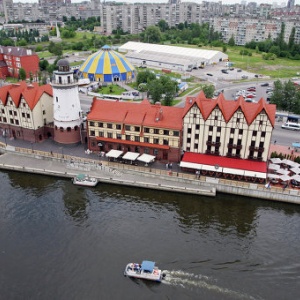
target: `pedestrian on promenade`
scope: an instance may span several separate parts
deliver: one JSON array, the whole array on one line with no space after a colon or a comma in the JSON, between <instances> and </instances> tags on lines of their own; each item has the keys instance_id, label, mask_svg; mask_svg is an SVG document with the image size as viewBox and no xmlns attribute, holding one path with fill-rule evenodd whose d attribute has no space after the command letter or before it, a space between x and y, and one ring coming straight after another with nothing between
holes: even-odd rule
<instances>
[{"instance_id":1,"label":"pedestrian on promenade","mask_svg":"<svg viewBox=\"0 0 300 300\"><path fill-rule=\"evenodd\" d=\"M166 170L168 170L169 166L168 162L167 164L166 162Z\"/></svg>"}]
</instances>

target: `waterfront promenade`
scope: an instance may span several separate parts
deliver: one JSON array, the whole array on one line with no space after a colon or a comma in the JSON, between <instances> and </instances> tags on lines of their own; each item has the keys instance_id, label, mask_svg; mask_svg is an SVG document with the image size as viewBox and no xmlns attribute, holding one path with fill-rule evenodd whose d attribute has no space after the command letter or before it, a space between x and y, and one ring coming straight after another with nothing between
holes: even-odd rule
<instances>
[{"instance_id":1,"label":"waterfront promenade","mask_svg":"<svg viewBox=\"0 0 300 300\"><path fill-rule=\"evenodd\" d=\"M51 140L47 140L40 143L30 143L25 141L15 140L4 141L0 137L0 149L3 154L0 157L0 168L2 169L61 177L71 178L80 173L84 173L97 178L100 182L168 191L208 196L214 196L219 192L276 201L280 201L290 203L300 204L300 190L292 188L283 188L279 186L272 186L271 189L267 189L264 184L254 183L202 176L198 178L193 174L181 171L178 165L173 164L172 170L166 168L166 163L157 161L150 166L140 165L123 164L114 161L110 161L105 157L100 157L96 154L87 152L83 145L66 146L62 147ZM271 153L276 145L272 145Z\"/></svg>"}]
</instances>

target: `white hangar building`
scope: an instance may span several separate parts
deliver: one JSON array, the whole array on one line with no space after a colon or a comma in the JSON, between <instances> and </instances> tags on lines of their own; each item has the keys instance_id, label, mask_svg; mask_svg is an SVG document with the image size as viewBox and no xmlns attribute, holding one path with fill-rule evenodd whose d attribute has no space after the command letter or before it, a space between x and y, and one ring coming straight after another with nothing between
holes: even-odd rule
<instances>
[{"instance_id":1,"label":"white hangar building","mask_svg":"<svg viewBox=\"0 0 300 300\"><path fill-rule=\"evenodd\" d=\"M119 52L126 52L125 56L133 65L140 66L145 66L169 69L177 71L189 71L192 69L207 65L217 64L220 62L228 60L228 55L220 51L181 47L147 43L135 42L128 42L118 48Z\"/></svg>"}]
</instances>

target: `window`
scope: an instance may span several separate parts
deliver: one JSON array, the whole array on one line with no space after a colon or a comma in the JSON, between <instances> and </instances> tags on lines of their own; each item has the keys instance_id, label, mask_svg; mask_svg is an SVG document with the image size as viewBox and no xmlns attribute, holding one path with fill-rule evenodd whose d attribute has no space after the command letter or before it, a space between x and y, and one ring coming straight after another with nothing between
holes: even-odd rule
<instances>
[{"instance_id":1,"label":"window","mask_svg":"<svg viewBox=\"0 0 300 300\"><path fill-rule=\"evenodd\" d=\"M10 109L9 111L9 115L12 115L12 111Z\"/></svg>"},{"instance_id":2,"label":"window","mask_svg":"<svg viewBox=\"0 0 300 300\"><path fill-rule=\"evenodd\" d=\"M196 142L194 145L194 149L198 149L198 144Z\"/></svg>"},{"instance_id":3,"label":"window","mask_svg":"<svg viewBox=\"0 0 300 300\"><path fill-rule=\"evenodd\" d=\"M253 131L253 136L257 136L257 131Z\"/></svg>"},{"instance_id":4,"label":"window","mask_svg":"<svg viewBox=\"0 0 300 300\"><path fill-rule=\"evenodd\" d=\"M140 131L140 127L139 126L135 126L134 128L135 132L139 132Z\"/></svg>"},{"instance_id":5,"label":"window","mask_svg":"<svg viewBox=\"0 0 300 300\"><path fill-rule=\"evenodd\" d=\"M71 128L69 127L67 127L67 132L71 132Z\"/></svg>"},{"instance_id":6,"label":"window","mask_svg":"<svg viewBox=\"0 0 300 300\"><path fill-rule=\"evenodd\" d=\"M107 135L108 138L113 138L113 134L110 132L108 132Z\"/></svg>"},{"instance_id":7,"label":"window","mask_svg":"<svg viewBox=\"0 0 300 300\"><path fill-rule=\"evenodd\" d=\"M121 125L120 124L116 124L116 129L121 130Z\"/></svg>"},{"instance_id":8,"label":"window","mask_svg":"<svg viewBox=\"0 0 300 300\"><path fill-rule=\"evenodd\" d=\"M242 135L243 133L243 129L239 129L239 135Z\"/></svg>"},{"instance_id":9,"label":"window","mask_svg":"<svg viewBox=\"0 0 300 300\"><path fill-rule=\"evenodd\" d=\"M64 131L63 127L60 127L60 132L63 132Z\"/></svg>"},{"instance_id":10,"label":"window","mask_svg":"<svg viewBox=\"0 0 300 300\"><path fill-rule=\"evenodd\" d=\"M56 97L56 102L58 102L58 97Z\"/></svg>"},{"instance_id":11,"label":"window","mask_svg":"<svg viewBox=\"0 0 300 300\"><path fill-rule=\"evenodd\" d=\"M199 139L199 134L195 134L195 139Z\"/></svg>"},{"instance_id":12,"label":"window","mask_svg":"<svg viewBox=\"0 0 300 300\"><path fill-rule=\"evenodd\" d=\"M15 124L18 125L19 125L19 121L17 120L15 120Z\"/></svg>"},{"instance_id":13,"label":"window","mask_svg":"<svg viewBox=\"0 0 300 300\"><path fill-rule=\"evenodd\" d=\"M130 135L126 135L126 140L130 140Z\"/></svg>"},{"instance_id":14,"label":"window","mask_svg":"<svg viewBox=\"0 0 300 300\"><path fill-rule=\"evenodd\" d=\"M191 142L191 138L187 138L187 143L190 143Z\"/></svg>"},{"instance_id":15,"label":"window","mask_svg":"<svg viewBox=\"0 0 300 300\"><path fill-rule=\"evenodd\" d=\"M235 130L234 128L231 128L230 133L233 134L234 134Z\"/></svg>"},{"instance_id":16,"label":"window","mask_svg":"<svg viewBox=\"0 0 300 300\"><path fill-rule=\"evenodd\" d=\"M149 128L145 127L144 130L145 133L149 133Z\"/></svg>"},{"instance_id":17,"label":"window","mask_svg":"<svg viewBox=\"0 0 300 300\"><path fill-rule=\"evenodd\" d=\"M192 132L191 128L188 128L187 133L191 134L190 133Z\"/></svg>"},{"instance_id":18,"label":"window","mask_svg":"<svg viewBox=\"0 0 300 300\"><path fill-rule=\"evenodd\" d=\"M10 119L10 123L13 124L14 124L14 120L12 119Z\"/></svg>"},{"instance_id":19,"label":"window","mask_svg":"<svg viewBox=\"0 0 300 300\"><path fill-rule=\"evenodd\" d=\"M166 139L164 139L163 142L164 145L169 145L169 141Z\"/></svg>"},{"instance_id":20,"label":"window","mask_svg":"<svg viewBox=\"0 0 300 300\"><path fill-rule=\"evenodd\" d=\"M179 136L179 131L174 131L174 136Z\"/></svg>"},{"instance_id":21,"label":"window","mask_svg":"<svg viewBox=\"0 0 300 300\"><path fill-rule=\"evenodd\" d=\"M215 115L214 120L218 120L218 116L216 116Z\"/></svg>"},{"instance_id":22,"label":"window","mask_svg":"<svg viewBox=\"0 0 300 300\"><path fill-rule=\"evenodd\" d=\"M25 118L25 113L22 113L22 117Z\"/></svg>"},{"instance_id":23,"label":"window","mask_svg":"<svg viewBox=\"0 0 300 300\"><path fill-rule=\"evenodd\" d=\"M14 116L17 116L17 112L15 110L14 112Z\"/></svg>"},{"instance_id":24,"label":"window","mask_svg":"<svg viewBox=\"0 0 300 300\"><path fill-rule=\"evenodd\" d=\"M125 129L126 131L130 131L130 126L129 125L125 125Z\"/></svg>"},{"instance_id":25,"label":"window","mask_svg":"<svg viewBox=\"0 0 300 300\"><path fill-rule=\"evenodd\" d=\"M261 132L261 137L265 137L266 136L266 132Z\"/></svg>"},{"instance_id":26,"label":"window","mask_svg":"<svg viewBox=\"0 0 300 300\"><path fill-rule=\"evenodd\" d=\"M221 132L221 127L217 127L217 132Z\"/></svg>"},{"instance_id":27,"label":"window","mask_svg":"<svg viewBox=\"0 0 300 300\"><path fill-rule=\"evenodd\" d=\"M100 136L98 137L104 137L104 133L105 132L99 131L98 135Z\"/></svg>"},{"instance_id":28,"label":"window","mask_svg":"<svg viewBox=\"0 0 300 300\"><path fill-rule=\"evenodd\" d=\"M169 130L164 130L164 135L169 135Z\"/></svg>"},{"instance_id":29,"label":"window","mask_svg":"<svg viewBox=\"0 0 300 300\"><path fill-rule=\"evenodd\" d=\"M155 138L154 137L153 142L154 144L158 144L159 143L159 139Z\"/></svg>"},{"instance_id":30,"label":"window","mask_svg":"<svg viewBox=\"0 0 300 300\"><path fill-rule=\"evenodd\" d=\"M140 142L140 137L139 136L135 136L134 138L135 142Z\"/></svg>"},{"instance_id":31,"label":"window","mask_svg":"<svg viewBox=\"0 0 300 300\"><path fill-rule=\"evenodd\" d=\"M144 151L145 154L149 154L149 148L145 148Z\"/></svg>"},{"instance_id":32,"label":"window","mask_svg":"<svg viewBox=\"0 0 300 300\"><path fill-rule=\"evenodd\" d=\"M159 134L159 129L154 129L154 134Z\"/></svg>"},{"instance_id":33,"label":"window","mask_svg":"<svg viewBox=\"0 0 300 300\"><path fill-rule=\"evenodd\" d=\"M121 134L117 134L117 139L122 139L122 135Z\"/></svg>"},{"instance_id":34,"label":"window","mask_svg":"<svg viewBox=\"0 0 300 300\"><path fill-rule=\"evenodd\" d=\"M213 131L213 126L209 126L209 131Z\"/></svg>"},{"instance_id":35,"label":"window","mask_svg":"<svg viewBox=\"0 0 300 300\"><path fill-rule=\"evenodd\" d=\"M148 137L144 137L144 141L145 143L149 143L149 138Z\"/></svg>"},{"instance_id":36,"label":"window","mask_svg":"<svg viewBox=\"0 0 300 300\"><path fill-rule=\"evenodd\" d=\"M102 122L98 122L98 127L104 128L103 127L103 123Z\"/></svg>"},{"instance_id":37,"label":"window","mask_svg":"<svg viewBox=\"0 0 300 300\"><path fill-rule=\"evenodd\" d=\"M90 133L91 136L95 136L95 131L93 130L91 130Z\"/></svg>"},{"instance_id":38,"label":"window","mask_svg":"<svg viewBox=\"0 0 300 300\"><path fill-rule=\"evenodd\" d=\"M91 123L89 125L91 126L95 126L95 123L92 121L88 122Z\"/></svg>"},{"instance_id":39,"label":"window","mask_svg":"<svg viewBox=\"0 0 300 300\"><path fill-rule=\"evenodd\" d=\"M107 123L107 128L112 129L112 124L111 123Z\"/></svg>"},{"instance_id":40,"label":"window","mask_svg":"<svg viewBox=\"0 0 300 300\"><path fill-rule=\"evenodd\" d=\"M200 125L198 124L197 123L195 127L197 131L198 130L200 129Z\"/></svg>"}]
</instances>

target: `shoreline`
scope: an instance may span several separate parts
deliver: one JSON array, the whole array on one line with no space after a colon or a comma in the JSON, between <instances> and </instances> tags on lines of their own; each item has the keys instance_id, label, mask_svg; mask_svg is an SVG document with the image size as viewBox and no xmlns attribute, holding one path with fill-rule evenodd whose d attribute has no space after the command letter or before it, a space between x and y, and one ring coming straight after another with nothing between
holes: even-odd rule
<instances>
[{"instance_id":1,"label":"shoreline","mask_svg":"<svg viewBox=\"0 0 300 300\"><path fill-rule=\"evenodd\" d=\"M201 176L197 180L194 175L182 173L165 171L153 168L138 167L131 165L122 165L114 162L102 161L100 166L99 161L66 155L62 156L39 151L32 152L28 149L9 146L6 149L0 148L1 153L0 158L0 169L21 172L38 174L66 178L72 178L80 173L85 173L92 177L98 178L99 182L165 191L206 196L215 197L217 193L222 193L238 195L245 197L250 197L265 200L295 204L300 204L300 189L297 189L276 187L272 186L271 189L266 188L264 184L236 181L226 179Z\"/></svg>"}]
</instances>

